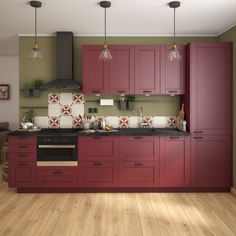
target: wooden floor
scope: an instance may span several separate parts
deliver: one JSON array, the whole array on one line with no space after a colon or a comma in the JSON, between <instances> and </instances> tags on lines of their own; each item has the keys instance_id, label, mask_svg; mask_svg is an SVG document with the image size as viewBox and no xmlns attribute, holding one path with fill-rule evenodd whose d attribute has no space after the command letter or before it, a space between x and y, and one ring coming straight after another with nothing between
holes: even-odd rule
<instances>
[{"instance_id":1,"label":"wooden floor","mask_svg":"<svg viewBox=\"0 0 236 236\"><path fill-rule=\"evenodd\" d=\"M0 180L0 236L11 235L15 236L46 235L64 236L69 235L83 236L96 235L102 236L109 235L126 236L153 235L221 235L236 235L236 198L229 193L131 193L88 193L82 194L78 193L48 194L18 194L13 190L8 188L6 183Z\"/></svg>"}]
</instances>

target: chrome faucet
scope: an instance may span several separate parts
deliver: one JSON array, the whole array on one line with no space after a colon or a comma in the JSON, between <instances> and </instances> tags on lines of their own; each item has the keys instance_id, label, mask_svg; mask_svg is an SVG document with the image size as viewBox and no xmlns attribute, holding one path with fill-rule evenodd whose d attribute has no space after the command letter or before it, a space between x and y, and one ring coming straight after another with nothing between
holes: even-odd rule
<instances>
[{"instance_id":1,"label":"chrome faucet","mask_svg":"<svg viewBox=\"0 0 236 236\"><path fill-rule=\"evenodd\" d=\"M140 107L140 116L141 120L140 124L141 128L143 128L147 126L147 124L148 123L144 122L143 118L144 116L143 107Z\"/></svg>"}]
</instances>

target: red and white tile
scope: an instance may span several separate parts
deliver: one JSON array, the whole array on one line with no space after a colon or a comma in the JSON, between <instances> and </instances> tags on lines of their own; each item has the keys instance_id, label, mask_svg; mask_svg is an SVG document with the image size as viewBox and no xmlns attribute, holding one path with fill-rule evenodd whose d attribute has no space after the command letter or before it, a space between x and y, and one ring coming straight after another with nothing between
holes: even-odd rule
<instances>
[{"instance_id":1,"label":"red and white tile","mask_svg":"<svg viewBox=\"0 0 236 236\"><path fill-rule=\"evenodd\" d=\"M52 117L48 117L48 127L51 128L61 128L60 123L60 117L56 117L50 116Z\"/></svg>"},{"instance_id":2,"label":"red and white tile","mask_svg":"<svg viewBox=\"0 0 236 236\"><path fill-rule=\"evenodd\" d=\"M75 128L81 128L83 126L83 122L81 118L79 117L74 117L72 123L72 127Z\"/></svg>"},{"instance_id":3,"label":"red and white tile","mask_svg":"<svg viewBox=\"0 0 236 236\"><path fill-rule=\"evenodd\" d=\"M48 96L48 104L59 104L60 102L60 93L49 93Z\"/></svg>"},{"instance_id":4,"label":"red and white tile","mask_svg":"<svg viewBox=\"0 0 236 236\"><path fill-rule=\"evenodd\" d=\"M84 104L84 95L79 93L72 93L72 102L75 104Z\"/></svg>"},{"instance_id":5,"label":"red and white tile","mask_svg":"<svg viewBox=\"0 0 236 236\"><path fill-rule=\"evenodd\" d=\"M154 124L153 119L153 117L151 116L144 116L143 119L143 124L144 124L146 125L142 127L150 128L153 128L153 122Z\"/></svg>"},{"instance_id":6,"label":"red and white tile","mask_svg":"<svg viewBox=\"0 0 236 236\"><path fill-rule=\"evenodd\" d=\"M176 116L167 116L167 128L176 128L177 123Z\"/></svg>"},{"instance_id":7,"label":"red and white tile","mask_svg":"<svg viewBox=\"0 0 236 236\"><path fill-rule=\"evenodd\" d=\"M118 127L121 128L129 128L130 126L130 118L127 116L121 116L123 117L119 117L118 123Z\"/></svg>"}]
</instances>

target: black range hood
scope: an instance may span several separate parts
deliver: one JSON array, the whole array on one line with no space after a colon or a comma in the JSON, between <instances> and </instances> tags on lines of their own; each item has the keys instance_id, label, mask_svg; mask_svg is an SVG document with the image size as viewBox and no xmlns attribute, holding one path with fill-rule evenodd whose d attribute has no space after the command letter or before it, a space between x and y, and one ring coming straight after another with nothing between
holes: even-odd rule
<instances>
[{"instance_id":1,"label":"black range hood","mask_svg":"<svg viewBox=\"0 0 236 236\"><path fill-rule=\"evenodd\" d=\"M78 83L73 80L73 33L71 32L57 32L57 79L42 86L43 91L44 90L52 90L56 89L81 90L82 86Z\"/></svg>"}]
</instances>

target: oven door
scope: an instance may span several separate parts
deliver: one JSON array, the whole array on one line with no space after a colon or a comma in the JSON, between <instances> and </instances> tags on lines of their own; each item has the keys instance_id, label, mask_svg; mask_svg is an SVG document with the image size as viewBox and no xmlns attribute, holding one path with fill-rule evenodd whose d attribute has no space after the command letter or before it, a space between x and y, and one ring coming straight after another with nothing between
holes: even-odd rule
<instances>
[{"instance_id":1,"label":"oven door","mask_svg":"<svg viewBox=\"0 0 236 236\"><path fill-rule=\"evenodd\" d=\"M39 144L37 150L37 161L77 161L77 146L73 144Z\"/></svg>"}]
</instances>

